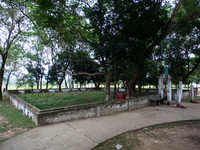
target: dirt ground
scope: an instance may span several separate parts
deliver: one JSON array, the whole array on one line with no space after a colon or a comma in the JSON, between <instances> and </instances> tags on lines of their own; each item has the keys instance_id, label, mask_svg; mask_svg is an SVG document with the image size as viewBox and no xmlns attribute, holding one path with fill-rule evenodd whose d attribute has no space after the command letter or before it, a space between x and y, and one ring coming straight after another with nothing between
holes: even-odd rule
<instances>
[{"instance_id":1,"label":"dirt ground","mask_svg":"<svg viewBox=\"0 0 200 150\"><path fill-rule=\"evenodd\" d=\"M6 118L5 118L1 116L0 117L0 140L1 140L12 137L13 136L17 134L22 132L27 131L27 129L17 128L12 128L11 124L10 126L9 124Z\"/></svg>"},{"instance_id":2,"label":"dirt ground","mask_svg":"<svg viewBox=\"0 0 200 150\"><path fill-rule=\"evenodd\" d=\"M196 120L198 121L185 121L170 123L159 125L153 126L146 128L144 128L127 132L113 138L105 142L94 148L94 150L105 150L109 149L116 150L117 148L117 143L119 144L120 148L118 146L118 149L123 150L200 150L200 120Z\"/></svg>"},{"instance_id":3,"label":"dirt ground","mask_svg":"<svg viewBox=\"0 0 200 150\"><path fill-rule=\"evenodd\" d=\"M161 128L152 127L146 128L139 130L137 130L137 135L136 135L139 142L135 145L133 149L140 150L200 150L200 120L198 124L186 123L188 124L180 126L176 126L172 128L171 127L169 128L165 127ZM0 140L4 139L9 138L19 133L26 131L28 129L16 128L9 128L9 123L8 123L6 119L1 116L0 117L0 127L1 129L6 128L10 129L5 132L0 133ZM128 133L129 137L125 136L130 139L135 136L135 135L134 131L130 131L133 133ZM125 149L127 149L122 147L121 150ZM115 149L117 148L112 148Z\"/></svg>"},{"instance_id":4,"label":"dirt ground","mask_svg":"<svg viewBox=\"0 0 200 150\"><path fill-rule=\"evenodd\" d=\"M159 129L153 128L155 129L150 129L150 131L148 131L148 128L140 130L137 135L138 139L141 141L135 148L135 149L140 150L173 150L200 150L200 124L193 124L189 125L177 126L173 128L165 128Z\"/></svg>"}]
</instances>

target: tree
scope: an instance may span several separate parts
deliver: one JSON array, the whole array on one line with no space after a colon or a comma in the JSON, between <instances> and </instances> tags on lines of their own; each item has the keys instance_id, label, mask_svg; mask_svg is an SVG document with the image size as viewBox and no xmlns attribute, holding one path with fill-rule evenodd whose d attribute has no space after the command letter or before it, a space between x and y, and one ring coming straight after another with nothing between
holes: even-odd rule
<instances>
[{"instance_id":1,"label":"tree","mask_svg":"<svg viewBox=\"0 0 200 150\"><path fill-rule=\"evenodd\" d=\"M45 67L44 69L43 65L45 62L46 58L48 54L48 53L45 54L46 51L45 50L44 46L41 42L41 41L37 39L38 40L31 41L31 45L30 47L31 51L28 51L26 54L26 56L29 60L29 64L28 62L27 68L28 72L33 74L36 80L37 85L37 89L39 89L39 85L40 85L40 89L42 89L42 81L44 74Z\"/></svg>"},{"instance_id":2,"label":"tree","mask_svg":"<svg viewBox=\"0 0 200 150\"><path fill-rule=\"evenodd\" d=\"M0 43L0 53L1 57L0 64L1 62L0 73L0 102L2 99L2 83L4 75L6 62L11 49L13 43L17 41L17 39L22 32L26 29L25 17L20 13L17 11L13 5L9 5L8 3L0 3L0 30L1 34Z\"/></svg>"},{"instance_id":3,"label":"tree","mask_svg":"<svg viewBox=\"0 0 200 150\"><path fill-rule=\"evenodd\" d=\"M94 5L90 6L86 3L84 10L87 18L89 18L91 26L85 21L84 17L77 13L80 9L78 3L79 1L71 3L67 3L63 0L60 0L58 3L42 1L37 1L34 6L32 5L33 14L32 16L35 20L37 24L54 34L51 34L50 39L54 38L54 48L58 45L69 54L95 65L104 69L104 72L92 74L85 72L72 75L81 75L85 74L90 75L106 75L106 92L109 96L110 90L110 82L111 80L109 68L114 67L113 72L121 72L126 80L127 94L130 95L131 88L141 74L144 74L142 68L146 67L149 61L158 44L165 39L168 34L176 27L180 29L182 24L191 20L197 20L199 13L198 5L195 5L195 9L187 9L192 7L185 2L183 0L179 0L171 13L167 4L162 4L162 1L151 1L147 0L141 1L124 1L120 0L116 1L115 0L109 1L97 1ZM92 48L95 57L85 58L75 53L78 42L88 42ZM182 7L185 7L186 12L182 16L180 12ZM93 39L88 36L92 31L93 35ZM196 2L195 0L191 0L192 4ZM73 45L73 50L68 48ZM61 53L57 52L55 57Z\"/></svg>"},{"instance_id":4,"label":"tree","mask_svg":"<svg viewBox=\"0 0 200 150\"><path fill-rule=\"evenodd\" d=\"M26 89L26 86L30 87L33 91L33 88L36 82L35 81L34 77L32 73L28 73L30 74L20 74L22 75L18 77L16 84L17 88L22 87L20 86L25 86Z\"/></svg>"},{"instance_id":5,"label":"tree","mask_svg":"<svg viewBox=\"0 0 200 150\"><path fill-rule=\"evenodd\" d=\"M12 50L12 53L9 53L8 56L6 63L5 69L5 73L4 76L5 74L6 86L6 90L8 90L8 86L10 78L10 77L13 73L17 72L22 65L22 56L20 55L21 53L21 48L20 50L21 46L18 44L13 44L13 45L10 49L11 52Z\"/></svg>"},{"instance_id":6,"label":"tree","mask_svg":"<svg viewBox=\"0 0 200 150\"><path fill-rule=\"evenodd\" d=\"M177 85L179 81L183 81L183 83L188 84L191 80L189 82L190 75L192 75L198 67L200 63L200 59L199 46L200 38L199 40L200 32L200 23L199 19L193 19L182 23L182 29L178 26L174 27L174 30L168 35L166 39L164 39L158 47L157 51L158 57L162 57L162 61L165 61L165 64L169 66L170 74L173 78L173 83ZM183 3L183 5L177 13L177 17L176 20L179 20L188 14L185 13L188 13L190 4L186 3ZM196 8L200 8L199 4L195 1L191 1L194 5L192 6L195 6L193 10L192 11L196 10L197 12Z\"/></svg>"}]
</instances>

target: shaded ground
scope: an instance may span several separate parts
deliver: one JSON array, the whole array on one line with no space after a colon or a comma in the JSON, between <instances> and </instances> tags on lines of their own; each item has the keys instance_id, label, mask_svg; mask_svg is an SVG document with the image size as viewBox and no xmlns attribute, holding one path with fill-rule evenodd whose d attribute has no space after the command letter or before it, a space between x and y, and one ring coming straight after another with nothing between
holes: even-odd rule
<instances>
[{"instance_id":1,"label":"shaded ground","mask_svg":"<svg viewBox=\"0 0 200 150\"><path fill-rule=\"evenodd\" d=\"M130 150L134 149L139 150L167 150L171 149L176 150L199 150L200 148L200 121L186 121L182 122L178 122L165 124L142 129L124 133L105 142L101 144L97 147L92 150L109 149L117 149L117 144L121 150Z\"/></svg>"}]
</instances>

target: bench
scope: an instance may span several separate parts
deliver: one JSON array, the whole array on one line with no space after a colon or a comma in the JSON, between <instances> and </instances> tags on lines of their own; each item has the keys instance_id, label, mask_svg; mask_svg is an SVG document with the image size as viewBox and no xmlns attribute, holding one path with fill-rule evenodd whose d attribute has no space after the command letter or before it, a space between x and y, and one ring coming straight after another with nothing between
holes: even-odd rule
<instances>
[{"instance_id":1,"label":"bench","mask_svg":"<svg viewBox=\"0 0 200 150\"><path fill-rule=\"evenodd\" d=\"M157 98L153 99L150 99L150 103L151 107L152 105L156 107L156 105L159 105L160 107L160 104L164 104L164 98Z\"/></svg>"}]
</instances>

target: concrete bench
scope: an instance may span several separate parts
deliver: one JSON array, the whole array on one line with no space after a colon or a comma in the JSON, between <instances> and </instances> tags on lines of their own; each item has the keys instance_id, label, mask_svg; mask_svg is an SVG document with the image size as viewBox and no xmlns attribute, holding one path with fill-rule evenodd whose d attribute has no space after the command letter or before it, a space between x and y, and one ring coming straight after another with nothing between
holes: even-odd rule
<instances>
[{"instance_id":1,"label":"concrete bench","mask_svg":"<svg viewBox=\"0 0 200 150\"><path fill-rule=\"evenodd\" d=\"M153 99L150 99L150 104L151 106L155 106L155 108L157 104L158 105L160 106L160 104L164 104L164 98L157 98Z\"/></svg>"}]
</instances>

